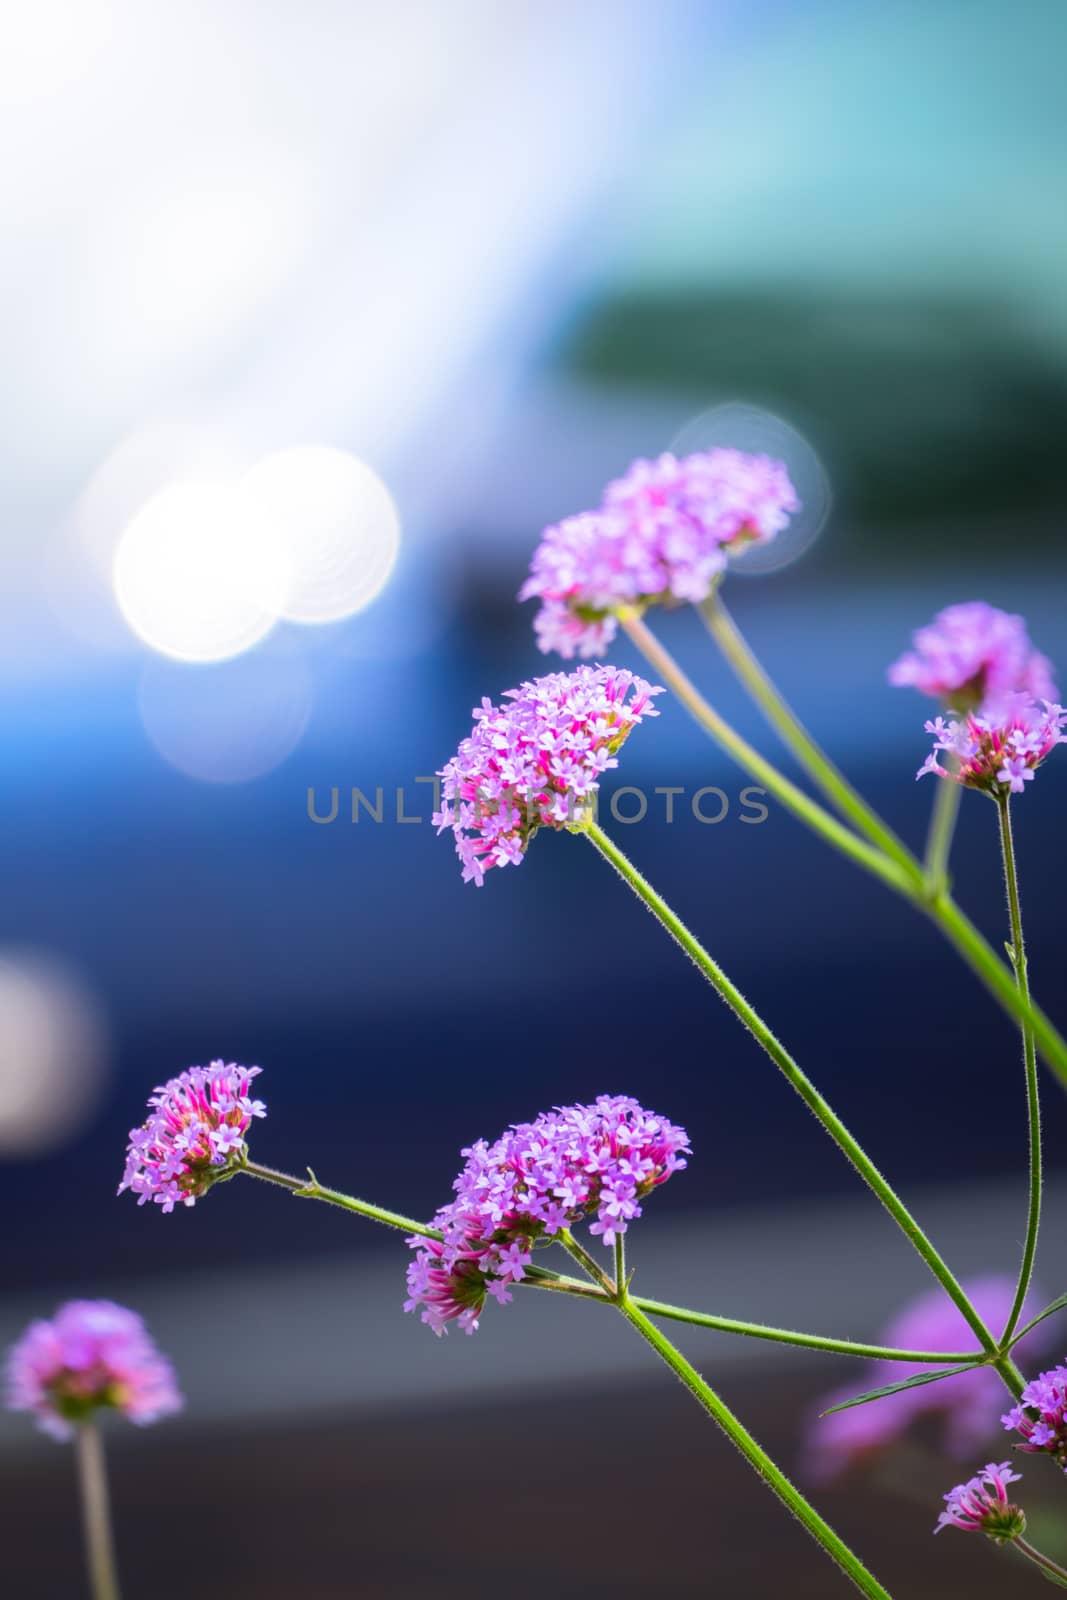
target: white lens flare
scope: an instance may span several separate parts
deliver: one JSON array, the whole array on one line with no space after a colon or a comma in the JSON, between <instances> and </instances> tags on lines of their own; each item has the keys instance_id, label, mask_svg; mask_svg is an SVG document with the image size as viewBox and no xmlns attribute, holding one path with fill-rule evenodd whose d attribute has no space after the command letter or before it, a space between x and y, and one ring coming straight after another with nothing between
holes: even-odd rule
<instances>
[{"instance_id":1,"label":"white lens flare","mask_svg":"<svg viewBox=\"0 0 1067 1600\"><path fill-rule=\"evenodd\" d=\"M220 663L194 667L160 659L149 660L142 676L139 699L142 721L149 738L164 759L188 777L211 783L239 783L265 775L283 762L301 740L312 709L313 697L311 674L297 649L280 649L274 646Z\"/></svg>"},{"instance_id":2,"label":"white lens flare","mask_svg":"<svg viewBox=\"0 0 1067 1600\"><path fill-rule=\"evenodd\" d=\"M102 265L111 266L126 299L128 324L136 336L131 356L147 347L161 356L180 355L203 346L207 339L223 340L252 318L287 281L298 266L312 231L314 189L299 165L284 149L262 146L249 159L207 170L161 174L147 205L126 219L127 235L110 238Z\"/></svg>"},{"instance_id":3,"label":"white lens flare","mask_svg":"<svg viewBox=\"0 0 1067 1600\"><path fill-rule=\"evenodd\" d=\"M42 574L46 596L56 618L68 633L102 651L128 650L131 632L115 603L113 576L115 552L126 526L149 499L170 484L186 479L235 479L248 465L247 455L227 435L181 423L146 423L122 439L96 469L73 505L64 524L42 554Z\"/></svg>"},{"instance_id":4,"label":"white lens flare","mask_svg":"<svg viewBox=\"0 0 1067 1600\"><path fill-rule=\"evenodd\" d=\"M382 591L393 570L399 548L400 524L397 509L386 486L370 467L346 452L321 445L282 450L263 459L247 474L239 488L245 522L274 553L274 566L288 571L289 582L281 613L289 620L305 623L329 623L364 609Z\"/></svg>"},{"instance_id":5,"label":"white lens flare","mask_svg":"<svg viewBox=\"0 0 1067 1600\"><path fill-rule=\"evenodd\" d=\"M0 64L0 106L26 107L40 101L46 101L72 88L91 73L108 44L115 23L114 6L99 0L36 0L33 5L5 7Z\"/></svg>"},{"instance_id":6,"label":"white lens flare","mask_svg":"<svg viewBox=\"0 0 1067 1600\"><path fill-rule=\"evenodd\" d=\"M749 545L741 555L731 558L730 571L748 577L779 571L793 563L813 545L825 525L832 504L828 477L812 446L795 428L769 411L745 403L729 402L703 412L686 424L673 439L668 448L678 456L719 447L766 455L784 462L801 504L787 526L768 542Z\"/></svg>"},{"instance_id":7,"label":"white lens flare","mask_svg":"<svg viewBox=\"0 0 1067 1600\"><path fill-rule=\"evenodd\" d=\"M153 421L140 425L120 440L93 472L74 505L70 519L70 534L83 548L85 557L106 576L110 578L115 550L125 528L149 499L170 485L184 481L233 482L249 464L249 456L234 437L225 432L180 421Z\"/></svg>"},{"instance_id":8,"label":"white lens flare","mask_svg":"<svg viewBox=\"0 0 1067 1600\"><path fill-rule=\"evenodd\" d=\"M249 648L268 634L284 606L288 583L283 552L275 541L259 537L244 515L243 501L232 485L208 480L173 483L149 499L126 528L114 556L113 585L117 602L129 626L146 643L160 653L186 662L224 660Z\"/></svg>"}]
</instances>

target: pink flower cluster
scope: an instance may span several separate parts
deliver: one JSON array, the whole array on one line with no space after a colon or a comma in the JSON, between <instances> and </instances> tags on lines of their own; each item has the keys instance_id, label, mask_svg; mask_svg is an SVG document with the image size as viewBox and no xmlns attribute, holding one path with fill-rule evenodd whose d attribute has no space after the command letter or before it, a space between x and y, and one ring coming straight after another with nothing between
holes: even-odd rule
<instances>
[{"instance_id":1,"label":"pink flower cluster","mask_svg":"<svg viewBox=\"0 0 1067 1600\"><path fill-rule=\"evenodd\" d=\"M635 462L624 476L608 485L600 509L580 513L546 529L531 561L531 574L520 592L520 599L538 597L543 604L534 624L540 648L566 657L599 655L615 635L617 609L659 602L699 602L706 598L729 557L750 543L771 540L800 505L784 464L769 457L720 448L679 458L671 454Z\"/></svg>"},{"instance_id":2,"label":"pink flower cluster","mask_svg":"<svg viewBox=\"0 0 1067 1600\"><path fill-rule=\"evenodd\" d=\"M943 1448L955 1459L965 1458L995 1430L1003 1398L1001 1381L989 1367L979 1367L948 1379L905 1390L868 1403L812 1419L807 1438L807 1463L814 1478L826 1481L890 1447L921 1419L935 1419L940 1423ZM961 1313L940 1289L931 1289L904 1307L884 1330L881 1343L916 1350L967 1350L975 1341ZM986 1324L998 1328L1006 1323L1014 1297L1014 1281L999 1274L968 1280L962 1286ZM903 1362L880 1360L867 1364L862 1378L823 1397L818 1406L819 1413L862 1392L897 1382L930 1368ZM1042 1324L1017 1347L1024 1353L1040 1349L1045 1330Z\"/></svg>"},{"instance_id":3,"label":"pink flower cluster","mask_svg":"<svg viewBox=\"0 0 1067 1600\"><path fill-rule=\"evenodd\" d=\"M925 723L925 731L935 736L934 749L916 775L920 778L930 772L991 794L1022 793L1026 782L1032 781L1036 769L1059 743L1066 742L1067 712L1061 706L1045 701L1040 705L1021 694L1011 694L996 702L988 702L982 711L968 713L964 718L947 720L940 717ZM938 759L943 752L951 756L949 767L943 767Z\"/></svg>"},{"instance_id":4,"label":"pink flower cluster","mask_svg":"<svg viewBox=\"0 0 1067 1600\"><path fill-rule=\"evenodd\" d=\"M1021 1434L1023 1442L1017 1448L1028 1453L1049 1453L1060 1466L1067 1468L1067 1365L1060 1365L1041 1374L1024 1387L1018 1404L1001 1418L1004 1426Z\"/></svg>"},{"instance_id":5,"label":"pink flower cluster","mask_svg":"<svg viewBox=\"0 0 1067 1600\"><path fill-rule=\"evenodd\" d=\"M237 1166L246 1154L245 1136L254 1118L265 1117L266 1105L250 1097L251 1082L262 1070L216 1060L206 1068L193 1067L155 1089L147 1104L153 1109L146 1123L130 1132L125 1171L118 1192L128 1189L138 1196L139 1205L151 1200L169 1214L178 1202L190 1207L223 1173Z\"/></svg>"},{"instance_id":6,"label":"pink flower cluster","mask_svg":"<svg viewBox=\"0 0 1067 1600\"><path fill-rule=\"evenodd\" d=\"M180 1409L183 1403L172 1368L156 1348L139 1316L114 1302L100 1301L72 1301L60 1307L52 1321L35 1320L12 1349L7 1362L7 1404L10 1409L33 1413L42 1429L61 1440L71 1437L75 1425L102 1407L115 1409L137 1424L147 1424Z\"/></svg>"},{"instance_id":7,"label":"pink flower cluster","mask_svg":"<svg viewBox=\"0 0 1067 1600\"><path fill-rule=\"evenodd\" d=\"M941 1513L934 1534L946 1527L954 1527L966 1531L980 1531L998 1542L1016 1538L1025 1530L1026 1520L1021 1509L1009 1501L1007 1486L1021 1480L1021 1475L1013 1472L1008 1462L987 1464L980 1473L963 1484L957 1486L944 1496L946 1510Z\"/></svg>"},{"instance_id":8,"label":"pink flower cluster","mask_svg":"<svg viewBox=\"0 0 1067 1600\"><path fill-rule=\"evenodd\" d=\"M407 1243L417 1252L409 1266L407 1311L421 1310L421 1320L440 1336L453 1321L468 1334L475 1332L487 1294L504 1304L511 1300L509 1286L524 1279L535 1246L549 1243L562 1231L592 1217L590 1230L611 1247L641 1213L641 1201L684 1165L690 1147L686 1132L625 1096L601 1096L591 1105L577 1104L538 1116L533 1122L514 1125L491 1145L482 1140L463 1151L465 1166L453 1186L457 1197L438 1212L433 1222L443 1235L441 1242L414 1235Z\"/></svg>"},{"instance_id":9,"label":"pink flower cluster","mask_svg":"<svg viewBox=\"0 0 1067 1600\"><path fill-rule=\"evenodd\" d=\"M543 825L558 830L577 825L590 808L602 773L617 766L616 754L634 726L648 716L659 715L650 705L651 697L661 692L630 672L610 667L582 667L569 674L553 674L524 683L504 696L507 703L499 708L486 699L474 710L475 728L439 774L443 781L441 810L432 817L439 832L452 829L465 880L481 885L488 868L520 863L534 833Z\"/></svg>"},{"instance_id":10,"label":"pink flower cluster","mask_svg":"<svg viewBox=\"0 0 1067 1600\"><path fill-rule=\"evenodd\" d=\"M953 605L938 613L933 622L914 633L914 650L903 654L888 670L889 681L898 686L913 686L963 713L1012 693L1021 693L1033 700L1056 700L1057 692L1049 660L1033 648L1023 618L978 601Z\"/></svg>"}]
</instances>

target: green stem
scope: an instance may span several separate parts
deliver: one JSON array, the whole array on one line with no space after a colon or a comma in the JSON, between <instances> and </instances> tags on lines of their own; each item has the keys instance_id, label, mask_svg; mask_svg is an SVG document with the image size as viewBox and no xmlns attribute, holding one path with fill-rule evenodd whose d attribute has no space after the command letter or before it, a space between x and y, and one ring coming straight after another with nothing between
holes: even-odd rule
<instances>
[{"instance_id":1,"label":"green stem","mask_svg":"<svg viewBox=\"0 0 1067 1600\"><path fill-rule=\"evenodd\" d=\"M1020 1320L1031 1282L1039 1232L1042 1200L1042 1147L1040 1097L1033 1029L1023 1023L1022 1038L1027 1101L1029 1150L1029 1192L1026 1234L1015 1296L1002 1339L1004 1346L1009 1343ZM1011 958L1021 999L1029 1002L1028 965L1025 947L1012 830L1009 795L1005 793L997 801L1000 837L1011 932Z\"/></svg>"},{"instance_id":2,"label":"green stem","mask_svg":"<svg viewBox=\"0 0 1067 1600\"><path fill-rule=\"evenodd\" d=\"M706 1313L642 1297L634 1297L634 1303L649 1314L730 1334L865 1359L878 1359L936 1366L962 1364L974 1359L976 1365L985 1361L973 1352L933 1352L864 1343L790 1330ZM307 1180L247 1161L237 1170L277 1185L300 1198L318 1198L406 1233L439 1240L443 1235L437 1230L322 1185L311 1191ZM520 1286L558 1292L612 1304L615 1287L613 1281L601 1272L594 1258L569 1235L570 1242L594 1282L586 1282L530 1264Z\"/></svg>"},{"instance_id":3,"label":"green stem","mask_svg":"<svg viewBox=\"0 0 1067 1600\"><path fill-rule=\"evenodd\" d=\"M800 1096L883 1205L953 1301L1012 1393L1018 1396L1023 1382L1009 1357L1000 1352L994 1338L953 1273L891 1186L783 1045L672 910L598 825L590 821L582 831L692 960L717 993L724 999Z\"/></svg>"},{"instance_id":4,"label":"green stem","mask_svg":"<svg viewBox=\"0 0 1067 1600\"><path fill-rule=\"evenodd\" d=\"M85 1549L93 1600L120 1600L120 1594L112 1531L107 1472L102 1439L98 1424L90 1419L78 1424L75 1431L75 1449L81 1505Z\"/></svg>"},{"instance_id":5,"label":"green stem","mask_svg":"<svg viewBox=\"0 0 1067 1600\"><path fill-rule=\"evenodd\" d=\"M967 916L950 897L944 895L925 902L917 902L937 925L1005 1010L1020 1026L1027 1025L1032 1029L1036 1042L1047 1062L1067 1086L1067 1044L1040 1007L1020 993L1015 978Z\"/></svg>"},{"instance_id":6,"label":"green stem","mask_svg":"<svg viewBox=\"0 0 1067 1600\"><path fill-rule=\"evenodd\" d=\"M880 851L895 862L910 878L916 872L912 854L858 793L812 737L785 700L741 634L717 590L699 608L703 621L735 674L751 694L778 735L838 811L871 840Z\"/></svg>"},{"instance_id":7,"label":"green stem","mask_svg":"<svg viewBox=\"0 0 1067 1600\"><path fill-rule=\"evenodd\" d=\"M526 1266L526 1275L517 1285L521 1288L527 1287L561 1293L596 1301L603 1304L611 1304L611 1295L594 1283L556 1274L548 1275L542 1274L536 1267Z\"/></svg>"},{"instance_id":8,"label":"green stem","mask_svg":"<svg viewBox=\"0 0 1067 1600\"><path fill-rule=\"evenodd\" d=\"M719 1396L686 1358L644 1314L636 1303L624 1291L617 1299L618 1310L669 1367L783 1504L792 1512L821 1547L838 1565L862 1594L882 1600L889 1600L889 1594L778 1467Z\"/></svg>"},{"instance_id":9,"label":"green stem","mask_svg":"<svg viewBox=\"0 0 1067 1600\"><path fill-rule=\"evenodd\" d=\"M1022 1537L1017 1537L1011 1542L1014 1546L1023 1556L1036 1565L1039 1569L1048 1574L1058 1583L1067 1587L1067 1569L1053 1561L1037 1549Z\"/></svg>"},{"instance_id":10,"label":"green stem","mask_svg":"<svg viewBox=\"0 0 1067 1600\"><path fill-rule=\"evenodd\" d=\"M365 1217L373 1221L413 1234L436 1240L443 1238L440 1231L410 1218L321 1185L312 1171L308 1168L308 1177L304 1179L280 1172L253 1162L246 1158L237 1170L256 1178L282 1186L298 1197L319 1200Z\"/></svg>"},{"instance_id":11,"label":"green stem","mask_svg":"<svg viewBox=\"0 0 1067 1600\"><path fill-rule=\"evenodd\" d=\"M595 1259L573 1236L568 1229L561 1229L557 1237L562 1245L582 1266L590 1278L609 1299L613 1299L616 1293L615 1283L603 1270Z\"/></svg>"},{"instance_id":12,"label":"green stem","mask_svg":"<svg viewBox=\"0 0 1067 1600\"><path fill-rule=\"evenodd\" d=\"M909 873L878 851L870 848L809 797L805 795L731 728L704 698L644 622L635 615L621 615L620 621L655 671L672 689L703 729L791 811L829 843L901 894L931 919L1001 1005L1019 1024L1028 1023L1049 1066L1067 1087L1067 1042L1031 998L1027 1003L1020 994L1013 974L947 893L932 891L920 864L915 860Z\"/></svg>"},{"instance_id":13,"label":"green stem","mask_svg":"<svg viewBox=\"0 0 1067 1600\"><path fill-rule=\"evenodd\" d=\"M805 824L823 836L830 844L901 893L906 893L922 878L917 866L909 873L856 835L829 812L790 781L746 741L709 704L644 622L635 615L622 615L623 626L659 676L663 678L702 727L752 776Z\"/></svg>"},{"instance_id":14,"label":"green stem","mask_svg":"<svg viewBox=\"0 0 1067 1600\"><path fill-rule=\"evenodd\" d=\"M939 780L935 785L935 794L924 858L924 869L929 892L935 896L945 893L949 886L948 864L957 821L962 793L962 786L951 778Z\"/></svg>"},{"instance_id":15,"label":"green stem","mask_svg":"<svg viewBox=\"0 0 1067 1600\"><path fill-rule=\"evenodd\" d=\"M716 1330L804 1348L876 1360L898 1361L933 1366L963 1364L972 1360L976 1365L987 1364L986 1357L973 1351L952 1353L906 1350L896 1347L864 1344L734 1320L695 1311L643 1297L634 1297L634 1303L651 1316L703 1326Z\"/></svg>"},{"instance_id":16,"label":"green stem","mask_svg":"<svg viewBox=\"0 0 1067 1600\"><path fill-rule=\"evenodd\" d=\"M626 1267L625 1238L621 1233L615 1238L615 1289L617 1295L622 1293L627 1286Z\"/></svg>"}]
</instances>

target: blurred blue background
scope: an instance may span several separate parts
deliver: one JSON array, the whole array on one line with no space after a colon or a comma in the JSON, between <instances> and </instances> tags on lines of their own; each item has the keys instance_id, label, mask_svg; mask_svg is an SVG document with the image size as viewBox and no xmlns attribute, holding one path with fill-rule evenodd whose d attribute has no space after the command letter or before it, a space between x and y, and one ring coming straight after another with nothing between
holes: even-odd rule
<instances>
[{"instance_id":1,"label":"blurred blue background","mask_svg":"<svg viewBox=\"0 0 1067 1600\"><path fill-rule=\"evenodd\" d=\"M557 1101L630 1091L689 1128L697 1156L656 1205L665 1249L700 1222L724 1240L763 1219L732 1285L780 1322L813 1290L865 1334L916 1279L873 1258L866 1303L815 1255L774 1253L783 1218L806 1206L824 1244L865 1200L760 1054L592 853L567 836L539 838L528 862L474 891L428 823L431 775L469 727L469 706L546 667L515 595L542 525L594 501L633 456L716 441L780 449L808 485L810 548L774 572L730 580L732 610L807 723L912 845L921 843L933 789L912 781L927 748L924 702L885 684L885 666L938 607L973 597L1026 613L1036 643L1066 671L1063 447L1067 400L1064 10L1058 1L714 3L278 5L50 1L7 9L0 59L3 206L0 680L3 815L0 914L0 1198L6 1327L72 1293L117 1292L177 1319L154 1330L181 1365L208 1325L224 1366L256 1332L255 1290L358 1273L397 1304L374 1337L347 1328L323 1345L321 1407L361 1410L344 1368L438 1363L437 1425L477 1352L445 1357L399 1310L403 1252L346 1221L237 1184L171 1220L114 1198L126 1134L155 1082L214 1056L261 1063L270 1119L256 1129L256 1155L422 1215L447 1199L460 1146ZM609 785L722 787L731 809L714 827L662 811L613 832L769 1019L898 1182L928 1192L976 1267L1010 1266L1023 1215L1024 1121L1013 1031L922 922L771 807L762 826L740 824L743 777L665 700ZM1053 761L1016 810L1032 980L1054 1013L1063 985L1058 895L1066 776ZM992 818L977 800L964 805L955 866L960 898L993 937L1004 931ZM449 1594L462 1566L418 1566L406 1535L358 1590L342 1582L361 1547L328 1555L309 1593ZM555 1368L511 1307L478 1335L584 1441L564 1398L584 1369ZM661 617L661 633L725 712L772 747L690 613ZM277 1426L286 1344L245 1391L242 1428ZM1004 1261L988 1260L969 1200L984 1192L1011 1196ZM184 1368L193 1431L225 1407L226 1382ZM66 1594L74 1580L15 1549L18 1595ZM689 1466L732 1494L737 1475L713 1439L693 1434ZM982 1568L938 1553L938 1594L974 1593ZM769 1579L726 1549L717 1566L752 1595ZM276 621L274 568L284 558L304 585ZM817 1556L798 1546L798 1593L826 1594ZM671 1593L697 1592L701 1561L683 1550ZM382 822L349 814L352 788L382 797ZM1067 1121L1049 1085L1052 1167ZM200 1592L251 1595L240 1570ZM20 1460L26 1427L8 1421L1 1441ZM599 1592L576 1567L555 1593ZM1042 1268L1057 1293L1063 1250Z\"/></svg>"}]
</instances>

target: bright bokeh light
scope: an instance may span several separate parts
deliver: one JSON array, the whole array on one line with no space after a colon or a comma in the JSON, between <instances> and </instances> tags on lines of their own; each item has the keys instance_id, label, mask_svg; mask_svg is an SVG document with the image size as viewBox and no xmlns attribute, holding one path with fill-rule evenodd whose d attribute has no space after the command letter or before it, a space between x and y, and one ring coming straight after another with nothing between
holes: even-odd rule
<instances>
[{"instance_id":1,"label":"bright bokeh light","mask_svg":"<svg viewBox=\"0 0 1067 1600\"><path fill-rule=\"evenodd\" d=\"M60 1147L83 1128L100 1100L107 1054L107 1033L98 1004L82 982L56 961L24 950L0 950L0 1158L34 1156Z\"/></svg>"},{"instance_id":2,"label":"bright bokeh light","mask_svg":"<svg viewBox=\"0 0 1067 1600\"><path fill-rule=\"evenodd\" d=\"M751 577L776 572L792 564L814 544L825 524L832 504L828 476L810 443L795 428L773 413L751 405L731 402L706 410L687 423L668 445L677 456L724 446L783 460L801 503L800 510L791 517L788 526L766 543L753 543L731 561L731 571Z\"/></svg>"},{"instance_id":3,"label":"bright bokeh light","mask_svg":"<svg viewBox=\"0 0 1067 1600\"><path fill-rule=\"evenodd\" d=\"M110 578L115 549L127 525L152 496L174 483L186 480L222 481L236 478L249 462L239 443L222 431L179 421L159 421L142 424L124 437L97 467L77 499L70 518L71 536L105 577Z\"/></svg>"},{"instance_id":4,"label":"bright bokeh light","mask_svg":"<svg viewBox=\"0 0 1067 1600\"><path fill-rule=\"evenodd\" d=\"M288 583L283 551L276 541L262 538L246 519L242 502L232 485L209 480L173 483L149 499L126 528L114 556L113 579L116 598L127 623L142 640L163 654L186 661L219 661L244 651L267 635L284 606Z\"/></svg>"},{"instance_id":5,"label":"bright bokeh light","mask_svg":"<svg viewBox=\"0 0 1067 1600\"><path fill-rule=\"evenodd\" d=\"M139 349L149 348L156 357L202 347L207 338L225 340L255 315L296 271L310 235L314 191L307 176L283 149L261 143L242 160L198 172L179 169L161 176L157 188L126 221L130 231L107 240L99 267L107 286L121 285L127 325Z\"/></svg>"},{"instance_id":6,"label":"bright bokeh light","mask_svg":"<svg viewBox=\"0 0 1067 1600\"><path fill-rule=\"evenodd\" d=\"M159 653L188 662L220 661L238 655L260 641L280 618L305 623L328 623L362 610L381 592L393 570L399 549L400 521L390 493L373 469L344 451L322 446L297 447L267 455L241 477L220 443L163 433L132 441L120 460L91 483L80 505L80 520L96 552L107 547L118 507L128 510L139 486L154 490L130 519L114 551L111 580L120 611L135 634ZM194 475L157 487L153 476L172 446L188 446Z\"/></svg>"},{"instance_id":7,"label":"bright bokeh light","mask_svg":"<svg viewBox=\"0 0 1067 1600\"><path fill-rule=\"evenodd\" d=\"M113 24L112 7L103 0L35 0L31 5L6 5L0 47L0 104L25 105L39 99L50 99L90 70L106 45Z\"/></svg>"},{"instance_id":8,"label":"bright bokeh light","mask_svg":"<svg viewBox=\"0 0 1067 1600\"><path fill-rule=\"evenodd\" d=\"M76 500L64 524L42 553L43 586L52 610L67 632L99 649L127 649L130 633L116 607L112 580L115 552L126 526L151 497L177 480L236 478L248 462L237 443L221 431L175 422L147 423L123 438L98 466Z\"/></svg>"},{"instance_id":9,"label":"bright bokeh light","mask_svg":"<svg viewBox=\"0 0 1067 1600\"><path fill-rule=\"evenodd\" d=\"M237 783L264 775L279 765L297 747L312 709L312 678L298 650L272 646L222 663L193 667L156 658L146 663L139 694L141 716L147 735L164 759L187 776L206 782Z\"/></svg>"},{"instance_id":10,"label":"bright bokeh light","mask_svg":"<svg viewBox=\"0 0 1067 1600\"><path fill-rule=\"evenodd\" d=\"M344 451L319 445L281 450L258 462L239 487L246 522L273 553L271 566L289 571L289 584L281 613L290 620L307 623L328 623L362 610L382 591L393 569L399 548L400 526L396 505L383 482L369 466Z\"/></svg>"}]
</instances>

